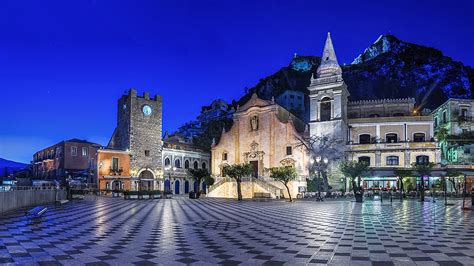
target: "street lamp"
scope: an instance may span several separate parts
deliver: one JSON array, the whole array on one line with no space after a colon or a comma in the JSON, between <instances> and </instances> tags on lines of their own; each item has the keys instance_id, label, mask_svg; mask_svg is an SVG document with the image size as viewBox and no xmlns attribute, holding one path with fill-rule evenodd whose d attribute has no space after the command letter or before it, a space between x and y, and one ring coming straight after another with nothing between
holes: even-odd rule
<instances>
[{"instance_id":1,"label":"street lamp","mask_svg":"<svg viewBox=\"0 0 474 266\"><path fill-rule=\"evenodd\" d=\"M316 199L316 201L323 201L323 199L321 196L321 173L324 168L325 168L329 161L328 158L323 158L320 156L316 156L315 160L314 161L311 157L310 162L310 163L315 165L318 174L317 177L318 195L318 196Z\"/></svg>"}]
</instances>

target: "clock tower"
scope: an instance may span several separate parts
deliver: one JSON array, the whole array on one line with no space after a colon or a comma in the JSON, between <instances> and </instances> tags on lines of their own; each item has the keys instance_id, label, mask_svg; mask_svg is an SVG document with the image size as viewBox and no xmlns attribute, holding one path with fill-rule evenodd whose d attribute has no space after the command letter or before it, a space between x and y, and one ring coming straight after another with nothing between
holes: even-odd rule
<instances>
[{"instance_id":1,"label":"clock tower","mask_svg":"<svg viewBox=\"0 0 474 266\"><path fill-rule=\"evenodd\" d=\"M117 126L111 139L108 145L108 149L116 149L130 151L130 171L132 178L137 179L136 185L143 189L158 189L158 179L162 177L162 99L160 95L155 95L155 97L150 97L150 93L146 92L142 96L138 96L136 90L130 89L127 94L122 96L118 101L118 105Z\"/></svg>"}]
</instances>

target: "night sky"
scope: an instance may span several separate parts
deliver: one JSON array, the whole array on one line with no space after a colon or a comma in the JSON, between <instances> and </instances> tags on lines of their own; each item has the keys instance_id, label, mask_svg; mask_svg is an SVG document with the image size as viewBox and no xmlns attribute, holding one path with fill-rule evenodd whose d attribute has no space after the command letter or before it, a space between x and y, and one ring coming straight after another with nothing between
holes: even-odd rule
<instances>
[{"instance_id":1,"label":"night sky","mask_svg":"<svg viewBox=\"0 0 474 266\"><path fill-rule=\"evenodd\" d=\"M35 151L65 139L80 138L106 145L116 124L116 100L129 88L134 86L141 94L144 90L163 95L163 130L174 131L179 125L198 116L200 107L219 97L229 101L242 95L245 87L252 87L262 78L273 73L289 63L295 52L302 55L321 55L327 32L330 31L340 63L349 63L382 33L391 33L403 40L438 48L445 54L474 67L473 43L474 7L471 1L372 1L364 3L357 1L340 2L332 1L85 1L6 1L0 2L0 157L28 163Z\"/></svg>"}]
</instances>

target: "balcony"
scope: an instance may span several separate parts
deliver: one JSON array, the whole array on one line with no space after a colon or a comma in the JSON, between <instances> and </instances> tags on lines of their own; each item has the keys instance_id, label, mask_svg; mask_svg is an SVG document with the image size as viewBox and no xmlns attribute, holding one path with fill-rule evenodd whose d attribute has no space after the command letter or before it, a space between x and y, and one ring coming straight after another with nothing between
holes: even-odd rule
<instances>
[{"instance_id":1,"label":"balcony","mask_svg":"<svg viewBox=\"0 0 474 266\"><path fill-rule=\"evenodd\" d=\"M420 142L410 142L406 141L394 142L374 142L366 144L352 143L347 143L348 150L352 151L375 150L380 150L403 149L434 149L437 147L437 143L433 140L428 141Z\"/></svg>"},{"instance_id":2,"label":"balcony","mask_svg":"<svg viewBox=\"0 0 474 266\"><path fill-rule=\"evenodd\" d=\"M110 168L109 175L112 176L121 176L123 172L123 168Z\"/></svg>"}]
</instances>

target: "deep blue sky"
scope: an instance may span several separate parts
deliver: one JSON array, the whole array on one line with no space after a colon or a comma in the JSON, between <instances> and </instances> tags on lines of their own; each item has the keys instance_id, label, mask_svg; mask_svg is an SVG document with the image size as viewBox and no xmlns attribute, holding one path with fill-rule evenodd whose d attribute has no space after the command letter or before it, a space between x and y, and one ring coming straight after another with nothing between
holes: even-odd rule
<instances>
[{"instance_id":1,"label":"deep blue sky","mask_svg":"<svg viewBox=\"0 0 474 266\"><path fill-rule=\"evenodd\" d=\"M35 151L64 139L83 138L106 145L116 124L116 101L126 89L134 86L141 93L145 90L163 95L163 129L173 131L181 124L196 117L201 107L216 98L228 100L241 96L244 86L252 87L261 78L273 73L289 63L294 53L320 55L327 32L331 32L339 63L349 63L381 34L389 32L406 41L436 47L455 59L474 67L473 1L345 1L155 1L6 1L0 2L0 153L0 157L28 162Z\"/></svg>"}]
</instances>

